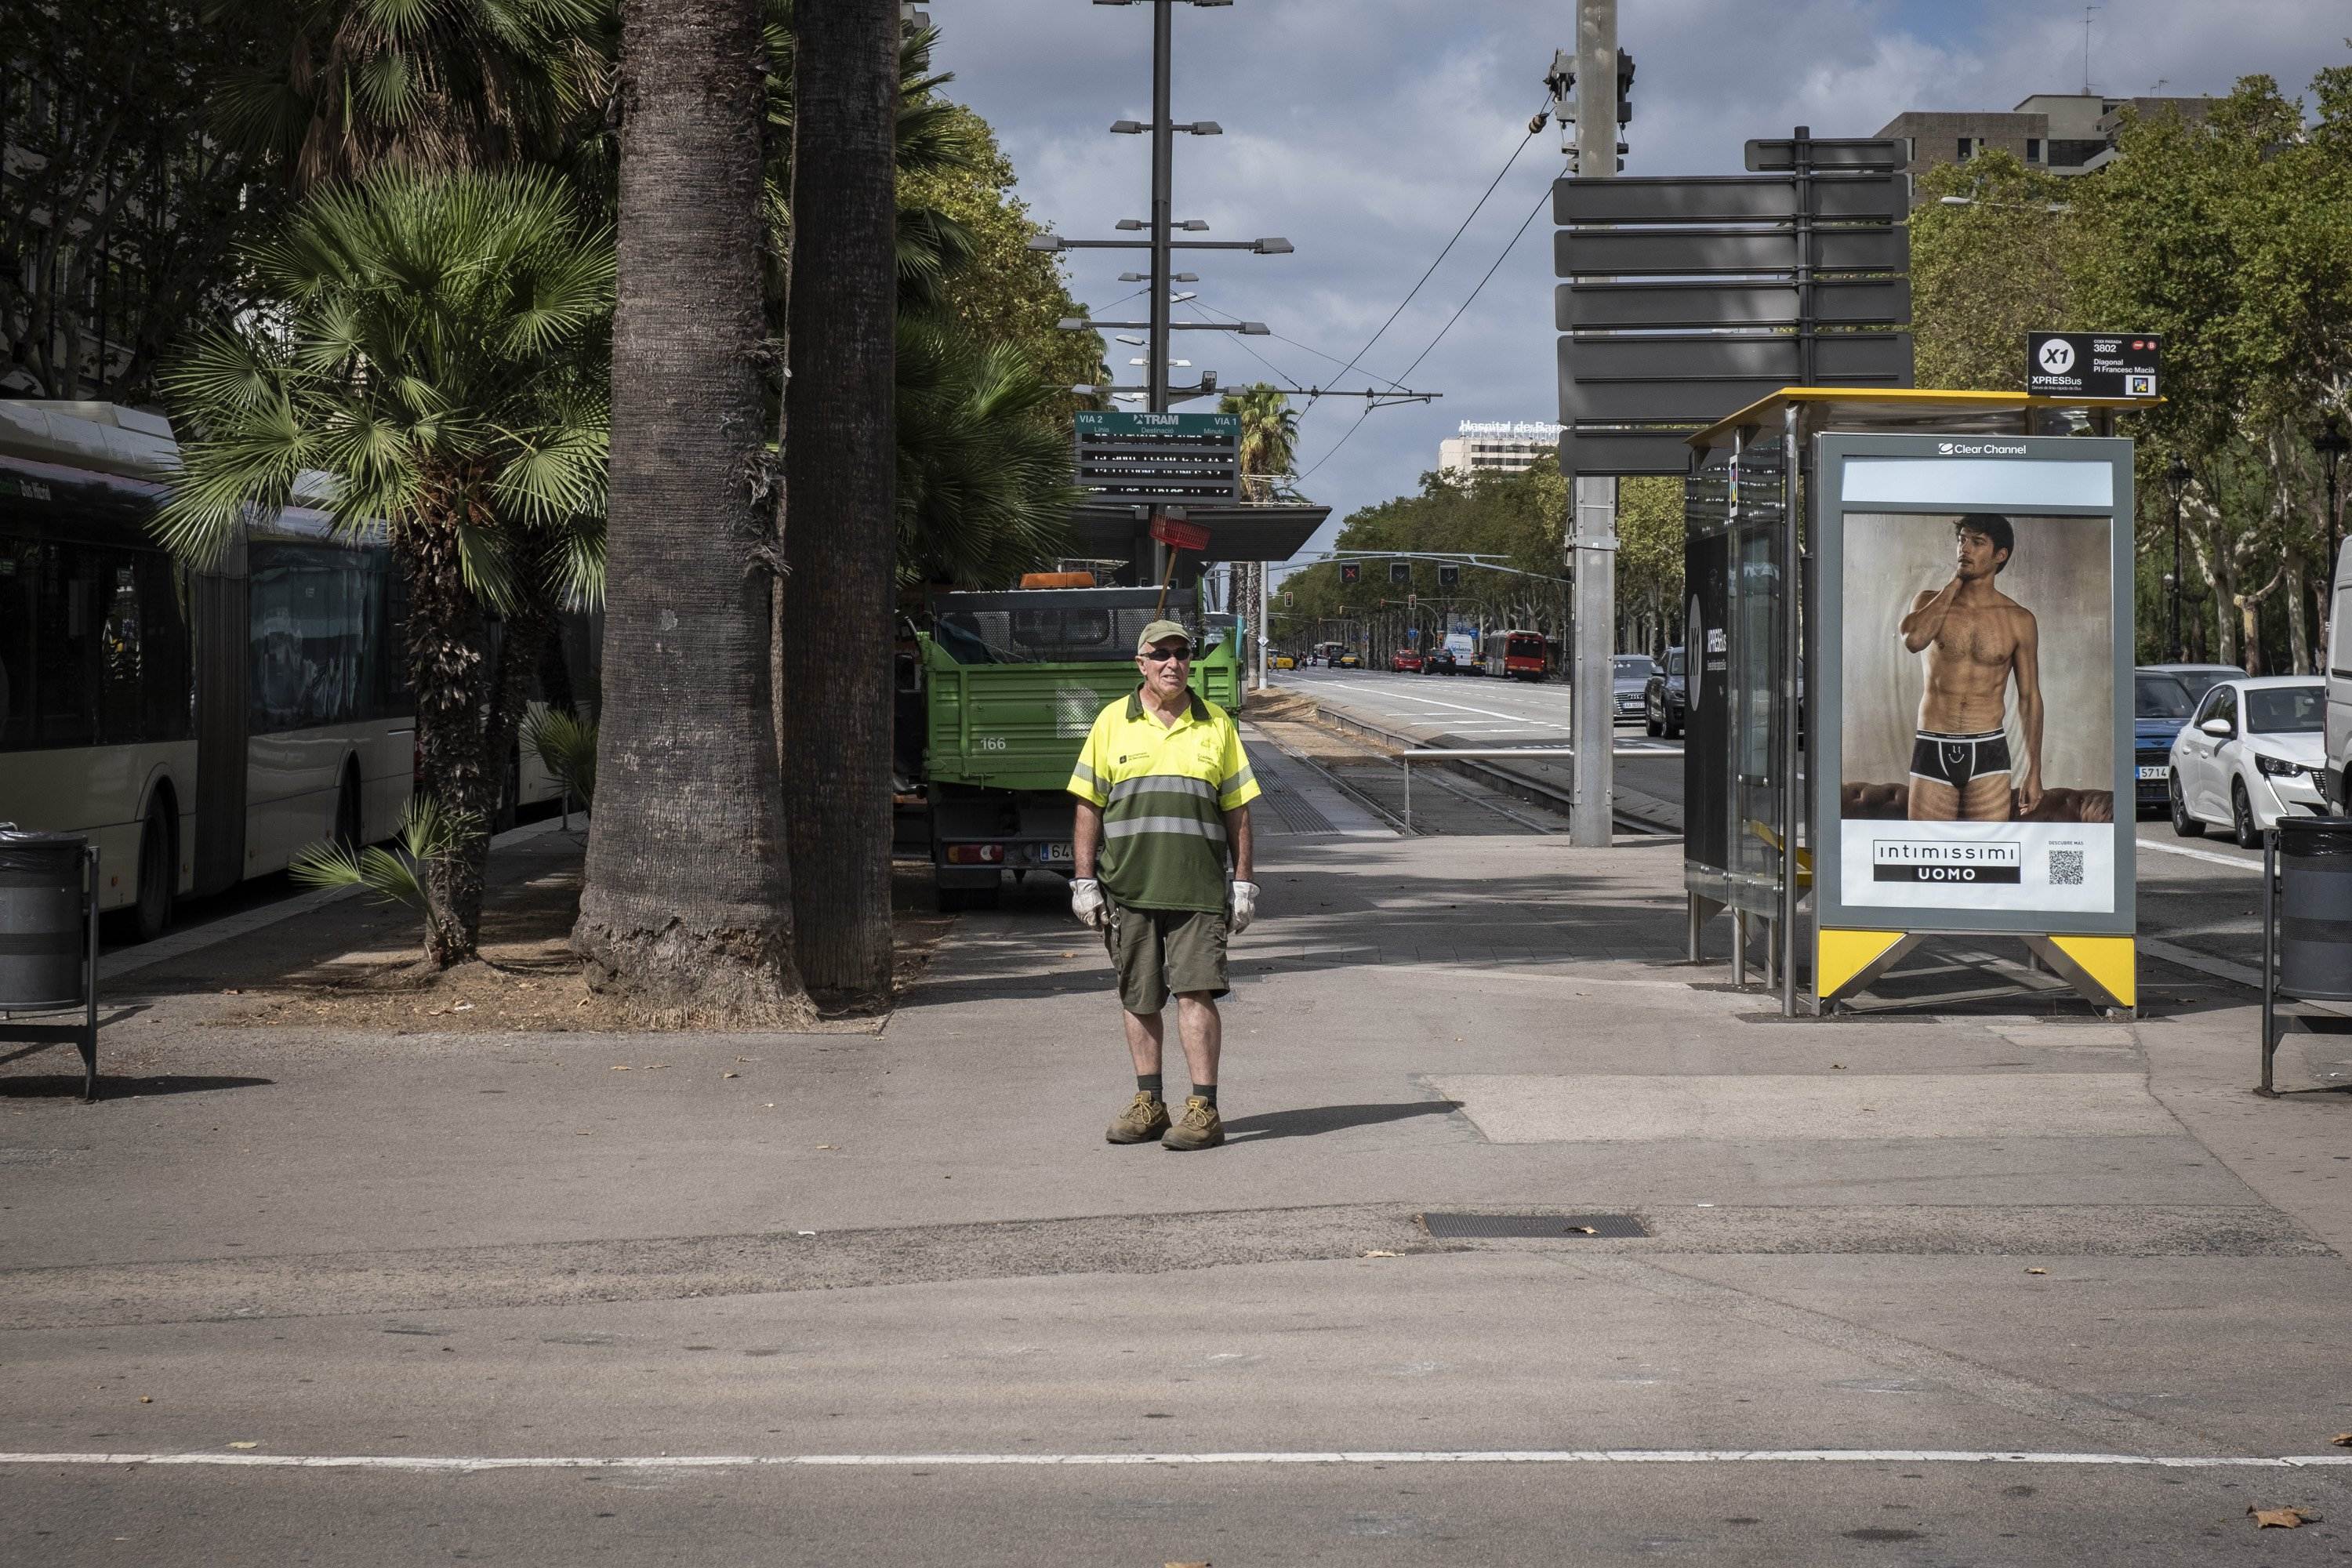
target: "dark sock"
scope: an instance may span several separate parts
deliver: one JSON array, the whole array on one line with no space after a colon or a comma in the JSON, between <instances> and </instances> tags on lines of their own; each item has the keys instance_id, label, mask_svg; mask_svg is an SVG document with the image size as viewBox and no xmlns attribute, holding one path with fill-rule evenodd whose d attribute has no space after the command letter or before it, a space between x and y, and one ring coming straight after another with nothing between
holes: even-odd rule
<instances>
[{"instance_id":1,"label":"dark sock","mask_svg":"<svg viewBox=\"0 0 2352 1568\"><path fill-rule=\"evenodd\" d=\"M1205 1100L1212 1108L1217 1105L1217 1086L1213 1084L1202 1085L1196 1083L1192 1086L1192 1096Z\"/></svg>"},{"instance_id":2,"label":"dark sock","mask_svg":"<svg viewBox=\"0 0 2352 1568\"><path fill-rule=\"evenodd\" d=\"M1152 1100L1157 1100L1162 1099L1163 1075L1160 1073L1138 1074L1136 1079L1138 1091L1149 1094Z\"/></svg>"}]
</instances>

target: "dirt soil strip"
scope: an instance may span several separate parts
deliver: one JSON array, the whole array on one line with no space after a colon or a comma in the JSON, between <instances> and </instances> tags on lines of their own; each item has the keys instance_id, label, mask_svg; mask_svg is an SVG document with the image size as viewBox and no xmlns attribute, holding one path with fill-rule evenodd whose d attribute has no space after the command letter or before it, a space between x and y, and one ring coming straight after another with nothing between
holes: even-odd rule
<instances>
[{"instance_id":1,"label":"dirt soil strip","mask_svg":"<svg viewBox=\"0 0 2352 1568\"><path fill-rule=\"evenodd\" d=\"M230 999L206 1007L203 1022L236 1026L281 1026L402 1035L596 1032L643 1032L646 1026L616 998L592 989L571 942L581 891L584 835L550 832L505 847L495 858L483 915L479 960L435 973L419 969L415 920L406 909L361 898L313 910L300 925L231 939L197 958L176 957L156 966L143 980L152 991ZM895 981L899 994L919 978L953 921L929 910L929 865L910 863L893 868ZM825 1016L814 1032L879 1032L888 1012L870 1008ZM684 1018L677 1027L707 1027Z\"/></svg>"}]
</instances>

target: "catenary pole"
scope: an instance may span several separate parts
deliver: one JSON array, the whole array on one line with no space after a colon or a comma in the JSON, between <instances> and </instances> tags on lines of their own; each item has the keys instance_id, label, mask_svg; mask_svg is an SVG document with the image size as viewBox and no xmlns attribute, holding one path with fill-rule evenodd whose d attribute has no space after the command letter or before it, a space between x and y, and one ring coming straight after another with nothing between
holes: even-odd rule
<instances>
[{"instance_id":1,"label":"catenary pole","mask_svg":"<svg viewBox=\"0 0 2352 1568\"><path fill-rule=\"evenodd\" d=\"M1257 621L1257 669L1256 689L1261 691L1267 689L1267 643L1270 631L1270 563L1262 562L1253 564L1258 589Z\"/></svg>"},{"instance_id":2,"label":"catenary pole","mask_svg":"<svg viewBox=\"0 0 2352 1568\"><path fill-rule=\"evenodd\" d=\"M1150 303L1146 374L1148 411L1160 415L1169 411L1170 347L1171 306L1172 151L1174 131L1171 104L1172 17L1175 0L1153 0L1152 108L1150 127L1151 184L1149 237ZM1152 581L1165 583L1170 577L1171 550L1155 539L1152 547Z\"/></svg>"},{"instance_id":3,"label":"catenary pole","mask_svg":"<svg viewBox=\"0 0 2352 1568\"><path fill-rule=\"evenodd\" d=\"M1613 648L1617 479L1579 474L1572 478L1571 500L1575 614L1573 632L1570 721L1575 784L1570 841L1579 847L1609 847L1613 819ZM1585 177L1609 177L1617 168L1617 0L1580 0L1577 14L1577 172Z\"/></svg>"}]
</instances>

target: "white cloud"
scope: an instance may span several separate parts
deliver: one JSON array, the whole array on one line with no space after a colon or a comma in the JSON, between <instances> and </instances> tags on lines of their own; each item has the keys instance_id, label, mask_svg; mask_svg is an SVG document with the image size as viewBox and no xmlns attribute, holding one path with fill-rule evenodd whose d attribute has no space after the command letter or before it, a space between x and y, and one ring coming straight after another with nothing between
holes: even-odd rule
<instances>
[{"instance_id":1,"label":"white cloud","mask_svg":"<svg viewBox=\"0 0 2352 1568\"><path fill-rule=\"evenodd\" d=\"M1420 276L1523 135L1555 47L1569 45L1574 8L1558 0L1243 0L1227 9L1175 8L1175 116L1220 121L1223 137L1178 139L1177 216L1207 218L1219 240L1281 234L1297 247L1287 258L1207 251L1185 259L1202 300L1343 359L1358 351ZM1822 136L1866 135L1906 109L2005 109L2032 92L2079 90L2084 67L2081 14L2025 0L1790 0L1771 7L1725 0L1622 0L1620 38L1638 61L1629 174L1726 173L1741 167L1743 141L1807 124ZM1146 215L1149 169L1145 138L1107 135L1112 119L1149 119L1150 9L1062 0L929 0L953 88L997 127L1035 215L1072 237L1110 237L1113 220ZM1485 291L1412 376L1442 402L1376 411L1307 487L1339 514L1410 489L1459 420L1556 418L1549 215L1539 216ZM2320 65L2346 60L2343 0L2110 0L2093 18L2091 77L2108 94L2226 92L2240 76L2264 71L2298 92ZM1397 374L1434 339L1562 164L1549 128L1527 149L1457 247L1347 382ZM1098 310L1135 288L1115 278L1140 267L1140 252L1074 252L1073 289ZM1230 384L1269 374L1237 343L1195 333L1184 354ZM1359 416L1360 402L1327 400L1303 419L1302 463L1314 464ZM1249 344L1305 384L1329 384L1339 366L1284 342L1255 338Z\"/></svg>"}]
</instances>

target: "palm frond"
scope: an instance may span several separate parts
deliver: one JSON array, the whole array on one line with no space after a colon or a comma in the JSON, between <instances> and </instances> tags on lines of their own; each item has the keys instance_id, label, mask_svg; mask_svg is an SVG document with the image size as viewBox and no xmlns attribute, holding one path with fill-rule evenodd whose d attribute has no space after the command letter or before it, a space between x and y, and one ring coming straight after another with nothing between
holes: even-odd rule
<instances>
[{"instance_id":1,"label":"palm frond","mask_svg":"<svg viewBox=\"0 0 2352 1568\"><path fill-rule=\"evenodd\" d=\"M598 724L555 709L546 709L532 717L524 727L523 743L570 794L593 806L595 784Z\"/></svg>"}]
</instances>

